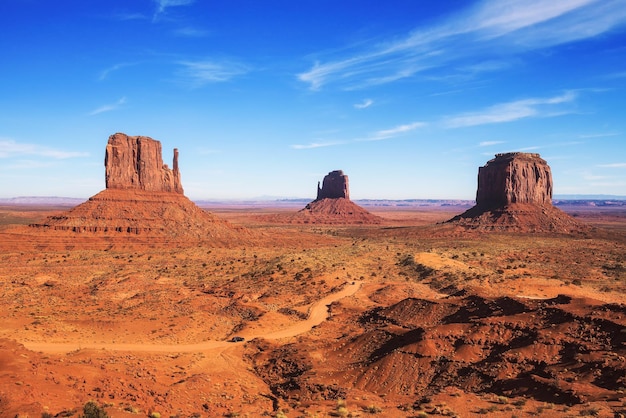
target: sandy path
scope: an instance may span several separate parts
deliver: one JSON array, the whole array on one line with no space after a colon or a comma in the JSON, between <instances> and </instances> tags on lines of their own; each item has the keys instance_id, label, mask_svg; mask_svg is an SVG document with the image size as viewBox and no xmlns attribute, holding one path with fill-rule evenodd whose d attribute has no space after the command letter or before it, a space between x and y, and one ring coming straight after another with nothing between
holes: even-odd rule
<instances>
[{"instance_id":1,"label":"sandy path","mask_svg":"<svg viewBox=\"0 0 626 418\"><path fill-rule=\"evenodd\" d=\"M66 353L82 349L136 352L169 353L179 353L198 352L227 347L234 343L223 341L207 340L199 343L189 344L144 344L114 343L60 343L38 342L24 342L23 344L28 350L50 353ZM256 330L252 333L247 333L243 331L239 334L248 340L260 337L267 339L277 339L293 337L306 332L325 321L328 317L328 305L345 297L355 294L362 285L362 281L355 281L348 284L340 291L329 295L311 305L309 317L305 320L281 330L263 334L263 330Z\"/></svg>"}]
</instances>

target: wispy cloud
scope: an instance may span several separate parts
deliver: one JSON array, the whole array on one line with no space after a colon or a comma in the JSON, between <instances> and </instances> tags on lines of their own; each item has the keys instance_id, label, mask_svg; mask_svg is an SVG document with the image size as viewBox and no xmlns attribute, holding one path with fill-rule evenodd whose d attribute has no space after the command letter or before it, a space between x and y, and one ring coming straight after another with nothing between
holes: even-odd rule
<instances>
[{"instance_id":1,"label":"wispy cloud","mask_svg":"<svg viewBox=\"0 0 626 418\"><path fill-rule=\"evenodd\" d=\"M126 99L127 98L123 97L116 102L112 104L107 104L99 107L89 113L90 116L96 115L98 114L107 112L112 111L117 109L126 103Z\"/></svg>"},{"instance_id":2,"label":"wispy cloud","mask_svg":"<svg viewBox=\"0 0 626 418\"><path fill-rule=\"evenodd\" d=\"M192 38L200 38L208 36L209 32L206 30L193 27L189 26L185 27L183 27L175 30L173 34L180 36Z\"/></svg>"},{"instance_id":3,"label":"wispy cloud","mask_svg":"<svg viewBox=\"0 0 626 418\"><path fill-rule=\"evenodd\" d=\"M366 99L361 102L353 105L357 109L364 109L369 107L375 102L371 99Z\"/></svg>"},{"instance_id":4,"label":"wispy cloud","mask_svg":"<svg viewBox=\"0 0 626 418\"><path fill-rule=\"evenodd\" d=\"M400 125L396 127L390 129L382 130L376 132L370 136L361 140L370 141L376 141L388 139L402 135L410 132L427 125L425 122L412 122L412 123Z\"/></svg>"},{"instance_id":5,"label":"wispy cloud","mask_svg":"<svg viewBox=\"0 0 626 418\"><path fill-rule=\"evenodd\" d=\"M248 67L240 63L224 61L220 62L208 60L202 61L180 61L178 64L182 67L178 73L184 83L189 85L194 88L202 87L207 84L227 81L235 77L246 73L249 71Z\"/></svg>"},{"instance_id":6,"label":"wispy cloud","mask_svg":"<svg viewBox=\"0 0 626 418\"><path fill-rule=\"evenodd\" d=\"M510 122L521 119L532 117L541 117L561 115L565 113L563 110L555 110L554 106L565 103L572 102L578 96L573 92L567 92L559 96L544 98L532 98L503 103L492 106L477 112L471 112L446 118L443 124L449 128L455 128L498 123Z\"/></svg>"},{"instance_id":7,"label":"wispy cloud","mask_svg":"<svg viewBox=\"0 0 626 418\"><path fill-rule=\"evenodd\" d=\"M609 168L626 168L626 163L611 163L609 164L604 164L598 165L598 167Z\"/></svg>"},{"instance_id":8,"label":"wispy cloud","mask_svg":"<svg viewBox=\"0 0 626 418\"><path fill-rule=\"evenodd\" d=\"M607 133L587 134L583 135L579 135L579 138L584 139L602 138L607 137L612 137L621 135L620 133L616 132L607 132Z\"/></svg>"},{"instance_id":9,"label":"wispy cloud","mask_svg":"<svg viewBox=\"0 0 626 418\"><path fill-rule=\"evenodd\" d=\"M63 159L81 157L85 157L90 154L83 152L75 152L59 150L52 148L36 144L18 142L13 139L7 138L0 138L0 158L10 158L29 155L34 156L48 157L55 159Z\"/></svg>"},{"instance_id":10,"label":"wispy cloud","mask_svg":"<svg viewBox=\"0 0 626 418\"><path fill-rule=\"evenodd\" d=\"M466 67L472 71L495 71L508 65L499 57L512 56L517 53L546 48L574 41L591 38L606 32L626 21L626 9L623 0L574 0L564 1L542 0L482 0L476 5L435 25L423 28L418 28L402 37L388 42L375 44L368 49L354 48L351 53L337 58L329 57L325 62L318 59L308 71L298 74L298 78L309 85L311 89L319 89L325 85L336 84L343 88L350 88L389 83L427 71L444 67L470 57L479 62L472 67Z\"/></svg>"},{"instance_id":11,"label":"wispy cloud","mask_svg":"<svg viewBox=\"0 0 626 418\"><path fill-rule=\"evenodd\" d=\"M195 2L195 0L154 0L155 4L156 4L156 8L155 12L153 16L153 21L157 21L160 17L166 13L168 8L189 5Z\"/></svg>"},{"instance_id":12,"label":"wispy cloud","mask_svg":"<svg viewBox=\"0 0 626 418\"><path fill-rule=\"evenodd\" d=\"M331 142L314 142L307 144L295 144L290 146L290 148L295 149L313 149L333 146L342 145L347 143L347 141L335 141Z\"/></svg>"},{"instance_id":13,"label":"wispy cloud","mask_svg":"<svg viewBox=\"0 0 626 418\"><path fill-rule=\"evenodd\" d=\"M378 141L385 140L404 135L419 128L428 125L424 122L414 122L408 124L400 125L390 129L380 130L372 133L364 137L348 139L346 140L326 140L328 141L321 140L306 144L301 144L291 145L290 147L294 149L310 149L340 145L342 145L359 142L372 141Z\"/></svg>"},{"instance_id":14,"label":"wispy cloud","mask_svg":"<svg viewBox=\"0 0 626 418\"><path fill-rule=\"evenodd\" d=\"M131 66L136 65L136 63L119 63L107 68L100 73L99 78L98 76L99 81L103 81L107 79L111 73L115 72L123 68Z\"/></svg>"},{"instance_id":15,"label":"wispy cloud","mask_svg":"<svg viewBox=\"0 0 626 418\"><path fill-rule=\"evenodd\" d=\"M485 147L490 146L497 145L505 143L504 141L483 141L479 143L479 147Z\"/></svg>"}]
</instances>

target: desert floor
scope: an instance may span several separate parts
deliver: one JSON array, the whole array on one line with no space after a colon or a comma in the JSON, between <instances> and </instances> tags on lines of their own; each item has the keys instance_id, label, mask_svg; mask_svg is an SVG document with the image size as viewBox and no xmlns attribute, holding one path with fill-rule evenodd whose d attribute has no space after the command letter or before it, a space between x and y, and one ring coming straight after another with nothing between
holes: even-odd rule
<instances>
[{"instance_id":1,"label":"desert floor","mask_svg":"<svg viewBox=\"0 0 626 418\"><path fill-rule=\"evenodd\" d=\"M577 219L592 226L588 232L570 235L463 232L438 224L465 210L453 207L367 208L386 220L380 225L297 225L281 223L281 219L297 209L264 207L218 207L211 212L251 232L229 245L181 240L43 232L25 226L68 208L13 207L0 207L0 417L79 416L86 401L94 401L113 417L149 416L172 417L312 417L541 416L626 416L626 208L564 208ZM246 338L241 342L229 342L234 335Z\"/></svg>"}]
</instances>

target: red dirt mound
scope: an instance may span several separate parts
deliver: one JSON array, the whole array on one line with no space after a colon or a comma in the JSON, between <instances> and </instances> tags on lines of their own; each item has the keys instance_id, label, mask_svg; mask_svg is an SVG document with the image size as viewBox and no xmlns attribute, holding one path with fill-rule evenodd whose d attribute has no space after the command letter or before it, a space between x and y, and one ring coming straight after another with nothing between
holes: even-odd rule
<instances>
[{"instance_id":1,"label":"red dirt mound","mask_svg":"<svg viewBox=\"0 0 626 418\"><path fill-rule=\"evenodd\" d=\"M508 399L518 397L556 404L574 405L589 402L604 402L619 409L626 396L622 391L626 385L625 306L562 296L551 299L537 300L504 297L492 298L471 295L466 297L435 300L407 299L388 307L371 309L363 314L348 313L340 335L327 324L321 325L320 333L328 332L327 344L311 353L309 340L303 339L296 343L278 348L265 346L250 358L258 375L270 384L276 396L301 402L340 397L348 391L359 390L395 398L397 402L431 396L451 389L478 394L490 394Z\"/></svg>"}]
</instances>

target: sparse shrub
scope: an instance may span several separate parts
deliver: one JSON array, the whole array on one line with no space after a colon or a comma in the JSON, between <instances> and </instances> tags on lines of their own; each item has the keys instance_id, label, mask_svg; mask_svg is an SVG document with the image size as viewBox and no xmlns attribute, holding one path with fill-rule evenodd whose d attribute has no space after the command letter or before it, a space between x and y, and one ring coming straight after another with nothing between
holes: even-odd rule
<instances>
[{"instance_id":1,"label":"sparse shrub","mask_svg":"<svg viewBox=\"0 0 626 418\"><path fill-rule=\"evenodd\" d=\"M382 408L378 407L374 405L370 405L364 408L365 413L366 412L372 414L377 414L382 412Z\"/></svg>"},{"instance_id":2,"label":"sparse shrub","mask_svg":"<svg viewBox=\"0 0 626 418\"><path fill-rule=\"evenodd\" d=\"M283 411L279 411L275 414L275 418L287 418L287 416Z\"/></svg>"},{"instance_id":3,"label":"sparse shrub","mask_svg":"<svg viewBox=\"0 0 626 418\"><path fill-rule=\"evenodd\" d=\"M509 402L508 398L505 396L498 396L496 400L497 403L502 404L508 404Z\"/></svg>"},{"instance_id":4,"label":"sparse shrub","mask_svg":"<svg viewBox=\"0 0 626 418\"><path fill-rule=\"evenodd\" d=\"M157 412L151 412L150 414L150 418L161 418L161 414Z\"/></svg>"},{"instance_id":5,"label":"sparse shrub","mask_svg":"<svg viewBox=\"0 0 626 418\"><path fill-rule=\"evenodd\" d=\"M83 410L83 415L78 416L81 418L110 418L106 411L94 401L89 401L84 405Z\"/></svg>"}]
</instances>

